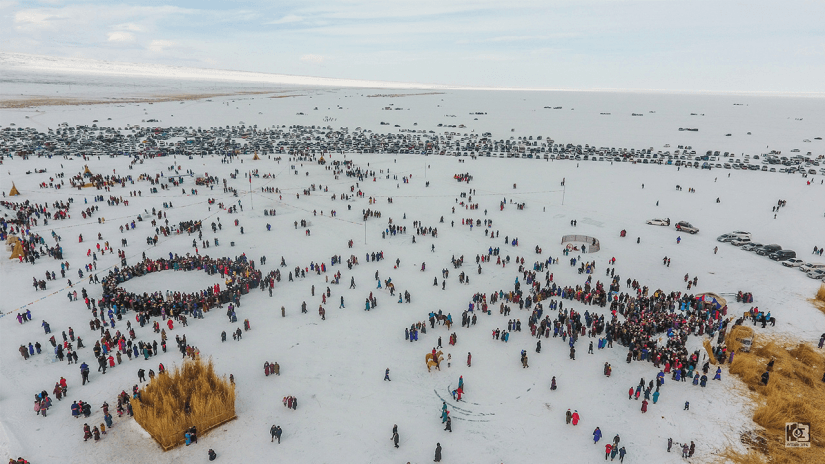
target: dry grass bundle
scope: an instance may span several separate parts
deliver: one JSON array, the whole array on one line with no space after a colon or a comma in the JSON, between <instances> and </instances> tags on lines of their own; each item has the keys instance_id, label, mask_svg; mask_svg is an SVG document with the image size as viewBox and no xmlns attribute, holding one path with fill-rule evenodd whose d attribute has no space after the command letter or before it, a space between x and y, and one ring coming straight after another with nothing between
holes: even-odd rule
<instances>
[{"instance_id":1,"label":"dry grass bundle","mask_svg":"<svg viewBox=\"0 0 825 464\"><path fill-rule=\"evenodd\" d=\"M815 297L810 300L814 306L824 313L825 313L825 284L822 284L816 294Z\"/></svg>"},{"instance_id":2,"label":"dry grass bundle","mask_svg":"<svg viewBox=\"0 0 825 464\"><path fill-rule=\"evenodd\" d=\"M764 462L781 464L820 463L825 462L825 384L820 380L825 369L825 357L808 344L788 345L760 337L749 353L737 352L729 372L738 376L754 394L757 404L753 419L764 430L748 432L742 435L742 442L750 448L746 454L727 449L722 455L730 462L745 464ZM786 422L807 422L811 424L811 449L785 448L785 426ZM735 326L728 335L726 342L728 347L737 346L736 338L745 338L746 332ZM774 363L767 386L761 384L761 376L772 358Z\"/></svg>"},{"instance_id":3,"label":"dry grass bundle","mask_svg":"<svg viewBox=\"0 0 825 464\"><path fill-rule=\"evenodd\" d=\"M207 363L197 359L193 361L186 361L173 371L158 375L145 387L141 390L141 401L133 402L134 418L166 451L185 442L184 434L190 427L195 426L199 435L236 417L235 412L235 394L234 387L226 377L218 377L215 373L211 358Z\"/></svg>"},{"instance_id":4,"label":"dry grass bundle","mask_svg":"<svg viewBox=\"0 0 825 464\"><path fill-rule=\"evenodd\" d=\"M753 339L754 335L754 332L752 328L741 325L736 325L731 327L725 339L725 343L729 352L739 352L742 346L742 339Z\"/></svg>"},{"instance_id":5,"label":"dry grass bundle","mask_svg":"<svg viewBox=\"0 0 825 464\"><path fill-rule=\"evenodd\" d=\"M716 365L717 361L713 351L713 348L709 339L705 339L703 342L703 345L706 351L708 356L708 360L711 364Z\"/></svg>"}]
</instances>

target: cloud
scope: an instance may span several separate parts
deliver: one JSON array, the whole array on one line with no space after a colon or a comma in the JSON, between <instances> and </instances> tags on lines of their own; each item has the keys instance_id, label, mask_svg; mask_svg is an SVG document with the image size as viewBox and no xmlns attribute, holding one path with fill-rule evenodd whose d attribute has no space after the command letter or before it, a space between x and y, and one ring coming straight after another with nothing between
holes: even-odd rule
<instances>
[{"instance_id":1,"label":"cloud","mask_svg":"<svg viewBox=\"0 0 825 464\"><path fill-rule=\"evenodd\" d=\"M306 54L300 57L300 61L318 64L322 63L324 61L324 57L320 55L314 54Z\"/></svg>"},{"instance_id":2,"label":"cloud","mask_svg":"<svg viewBox=\"0 0 825 464\"><path fill-rule=\"evenodd\" d=\"M147 47L148 50L157 53L163 53L169 48L176 46L175 42L167 40L152 40Z\"/></svg>"},{"instance_id":3,"label":"cloud","mask_svg":"<svg viewBox=\"0 0 825 464\"><path fill-rule=\"evenodd\" d=\"M120 42L118 43L135 42L135 35L129 32L119 31L115 31L107 33L107 40L110 42Z\"/></svg>"},{"instance_id":4,"label":"cloud","mask_svg":"<svg viewBox=\"0 0 825 464\"><path fill-rule=\"evenodd\" d=\"M24 27L28 26L35 27L47 27L51 21L57 20L65 18L65 15L56 14L53 12L45 10L25 10L16 13L14 16L14 22L18 25Z\"/></svg>"},{"instance_id":5,"label":"cloud","mask_svg":"<svg viewBox=\"0 0 825 464\"><path fill-rule=\"evenodd\" d=\"M265 23L266 24L274 25L281 24L285 24L292 23L301 22L305 19L301 16L290 14L279 19L275 20Z\"/></svg>"},{"instance_id":6,"label":"cloud","mask_svg":"<svg viewBox=\"0 0 825 464\"><path fill-rule=\"evenodd\" d=\"M111 27L116 30L125 31L140 32L144 30L144 28L137 24L131 23L123 23L121 24L117 24Z\"/></svg>"},{"instance_id":7,"label":"cloud","mask_svg":"<svg viewBox=\"0 0 825 464\"><path fill-rule=\"evenodd\" d=\"M795 55L804 56L812 56L825 55L825 43L818 44L813 44L805 46L799 49L795 53Z\"/></svg>"}]
</instances>

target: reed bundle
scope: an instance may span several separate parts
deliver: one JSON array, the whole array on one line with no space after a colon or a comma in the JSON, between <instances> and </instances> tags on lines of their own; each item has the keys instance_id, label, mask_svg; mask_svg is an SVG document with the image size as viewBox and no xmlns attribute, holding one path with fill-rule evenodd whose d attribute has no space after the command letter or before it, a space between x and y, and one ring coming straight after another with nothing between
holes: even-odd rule
<instances>
[{"instance_id":1,"label":"reed bundle","mask_svg":"<svg viewBox=\"0 0 825 464\"><path fill-rule=\"evenodd\" d=\"M198 358L194 360L186 360L183 364L156 376L150 383L141 390L141 401L132 401L135 420L158 442L165 451L184 443L186 431L195 425L199 436L209 430L235 418L235 394L234 387L225 376L219 377L215 372L211 359L205 362Z\"/></svg>"}]
</instances>

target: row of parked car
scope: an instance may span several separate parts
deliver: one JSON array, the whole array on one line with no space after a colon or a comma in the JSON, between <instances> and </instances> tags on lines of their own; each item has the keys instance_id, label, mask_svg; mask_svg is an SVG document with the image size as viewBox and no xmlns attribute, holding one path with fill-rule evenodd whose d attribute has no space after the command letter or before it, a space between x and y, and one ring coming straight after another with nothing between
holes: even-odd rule
<instances>
[{"instance_id":1,"label":"row of parked car","mask_svg":"<svg viewBox=\"0 0 825 464\"><path fill-rule=\"evenodd\" d=\"M795 251L787 249L783 249L779 244L763 244L752 241L752 233L744 231L734 231L717 237L717 241L725 243L729 243L746 251L750 251L762 256L766 256L773 260L782 262L783 266L791 268L796 268L805 273L809 278L821 280L825 280L825 264L819 263L809 263L797 258Z\"/></svg>"}]
</instances>

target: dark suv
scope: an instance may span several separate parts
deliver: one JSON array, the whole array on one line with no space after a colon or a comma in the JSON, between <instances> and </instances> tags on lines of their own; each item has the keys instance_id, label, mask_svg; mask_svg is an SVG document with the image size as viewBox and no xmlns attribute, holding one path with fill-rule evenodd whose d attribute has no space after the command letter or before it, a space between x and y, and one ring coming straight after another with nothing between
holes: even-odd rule
<instances>
[{"instance_id":1,"label":"dark suv","mask_svg":"<svg viewBox=\"0 0 825 464\"><path fill-rule=\"evenodd\" d=\"M792 258L796 258L796 254L794 250L783 249L785 250L780 250L770 254L769 258L775 261L784 261Z\"/></svg>"},{"instance_id":2,"label":"dark suv","mask_svg":"<svg viewBox=\"0 0 825 464\"><path fill-rule=\"evenodd\" d=\"M770 244L762 247L756 250L757 255L766 256L779 251L782 249L780 245L774 244Z\"/></svg>"}]
</instances>

